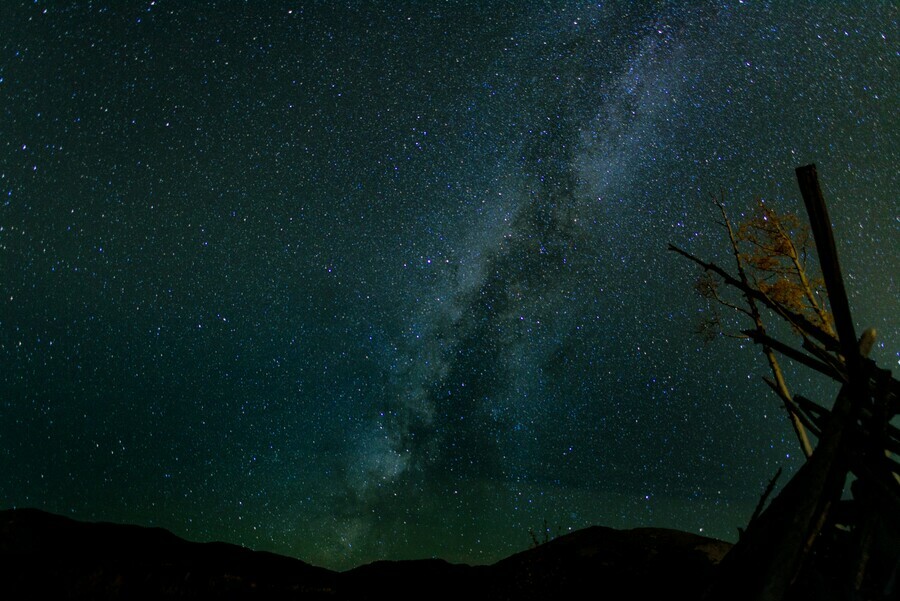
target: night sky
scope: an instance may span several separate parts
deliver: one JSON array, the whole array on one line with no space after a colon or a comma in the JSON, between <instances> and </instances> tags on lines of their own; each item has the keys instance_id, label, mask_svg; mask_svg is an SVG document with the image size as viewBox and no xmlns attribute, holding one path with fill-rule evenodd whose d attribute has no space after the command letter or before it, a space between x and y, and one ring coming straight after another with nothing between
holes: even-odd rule
<instances>
[{"instance_id":1,"label":"night sky","mask_svg":"<svg viewBox=\"0 0 900 601\"><path fill-rule=\"evenodd\" d=\"M695 267L665 249L669 242L732 267L710 194L723 194L735 220L760 197L802 214L793 168L816 162L833 223L858 330L874 325L881 336L872 356L885 368L898 366L900 131L899 10L894 2L403 2L3 0L0 17L0 507L36 507L81 519L163 526L190 540L224 540L341 569L379 558L442 557L452 561L489 562L529 546L529 530L663 526L734 540L777 468L793 473L803 460L785 413L761 379L767 370L758 348L724 336L708 345L694 331L709 308L694 292ZM835 387L786 364L793 390L829 403Z\"/></svg>"}]
</instances>

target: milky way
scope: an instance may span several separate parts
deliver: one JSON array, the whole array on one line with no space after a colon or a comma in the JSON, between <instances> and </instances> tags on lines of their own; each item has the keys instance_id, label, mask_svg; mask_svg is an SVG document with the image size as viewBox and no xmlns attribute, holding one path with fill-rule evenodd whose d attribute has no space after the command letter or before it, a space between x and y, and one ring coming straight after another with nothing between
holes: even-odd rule
<instances>
[{"instance_id":1,"label":"milky way","mask_svg":"<svg viewBox=\"0 0 900 601\"><path fill-rule=\"evenodd\" d=\"M711 3L208 3L149 2L9 3L0 10L0 252L3 268L0 329L0 506L34 506L87 519L161 525L194 540L225 540L343 568L378 558L437 557L486 563L529 545L529 530L660 525L733 539L776 469L796 470L801 458L789 424L763 382L764 367L754 347L725 337L706 345L694 331L708 308L692 291L696 270L665 249L669 242L729 264L709 197L721 194L736 220L761 196L798 212L794 167L815 162L824 184L858 325L880 330L874 357L888 369L897 361L898 170L898 12L887 3L864 7L853 4L725 2ZM824 401L835 391L800 369L787 368L796 389Z\"/></svg>"}]
</instances>

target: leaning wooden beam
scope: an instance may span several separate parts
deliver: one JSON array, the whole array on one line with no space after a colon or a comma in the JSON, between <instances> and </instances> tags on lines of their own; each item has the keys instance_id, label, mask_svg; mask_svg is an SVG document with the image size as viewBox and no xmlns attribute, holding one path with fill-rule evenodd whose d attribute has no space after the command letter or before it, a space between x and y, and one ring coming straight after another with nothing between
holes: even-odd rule
<instances>
[{"instance_id":1,"label":"leaning wooden beam","mask_svg":"<svg viewBox=\"0 0 900 601\"><path fill-rule=\"evenodd\" d=\"M797 419L803 427L818 438L821 436L820 425L817 423L815 414L809 414L801 409L794 399L783 395L782 391L774 381L766 377L763 377L764 382L769 386L782 401L785 408L789 415L793 419Z\"/></svg>"},{"instance_id":2,"label":"leaning wooden beam","mask_svg":"<svg viewBox=\"0 0 900 601\"><path fill-rule=\"evenodd\" d=\"M808 415L811 417L819 428L823 428L827 421L829 415L829 411L820 405L801 395L795 395L795 400L800 408Z\"/></svg>"},{"instance_id":3,"label":"leaning wooden beam","mask_svg":"<svg viewBox=\"0 0 900 601\"><path fill-rule=\"evenodd\" d=\"M796 416L800 421L803 426L818 438L821 434L820 426L817 425L813 415L809 415L801 409L794 399L784 397L781 390L775 382L767 377L763 377L764 382L769 386L782 401L789 414Z\"/></svg>"},{"instance_id":4,"label":"leaning wooden beam","mask_svg":"<svg viewBox=\"0 0 900 601\"><path fill-rule=\"evenodd\" d=\"M834 369L838 377L831 376L840 383L846 383L848 379L846 368L840 359L817 345L809 339L805 338L802 344L802 348L824 363L826 363Z\"/></svg>"},{"instance_id":5,"label":"leaning wooden beam","mask_svg":"<svg viewBox=\"0 0 900 601\"><path fill-rule=\"evenodd\" d=\"M838 341L802 315L789 310L785 307L774 302L767 296L756 289L745 285L715 263L709 263L670 243L668 249L681 255L700 266L706 271L710 271L720 276L726 284L751 297L784 318L788 322L795 325L808 335L816 339L825 346L827 350L840 351L840 346Z\"/></svg>"},{"instance_id":6,"label":"leaning wooden beam","mask_svg":"<svg viewBox=\"0 0 900 601\"><path fill-rule=\"evenodd\" d=\"M820 266L827 290L830 307L833 315L842 353L847 364L852 388L863 382L863 376L858 344L847 295L842 276L830 220L817 176L815 165L810 164L796 169L797 178L807 211L816 246Z\"/></svg>"},{"instance_id":7,"label":"leaning wooden beam","mask_svg":"<svg viewBox=\"0 0 900 601\"><path fill-rule=\"evenodd\" d=\"M848 471L846 440L842 427L836 427L831 414L820 442L811 456L752 526L748 527L742 538L721 562L717 570L716 580L704 598L710 601L780 601L785 598L800 569L805 558L823 525L831 508L840 498ZM841 394L847 394L846 385Z\"/></svg>"},{"instance_id":8,"label":"leaning wooden beam","mask_svg":"<svg viewBox=\"0 0 900 601\"><path fill-rule=\"evenodd\" d=\"M740 332L749 337L756 343L768 346L783 355L817 371L833 379L841 381L841 374L830 365L810 357L783 343L767 335L756 330L748 329Z\"/></svg>"},{"instance_id":9,"label":"leaning wooden beam","mask_svg":"<svg viewBox=\"0 0 900 601\"><path fill-rule=\"evenodd\" d=\"M773 478L769 482L764 492L760 498L756 507L748 523L751 524L760 516L765 506L767 501L774 489L776 483L782 474L783 472L783 468L779 467Z\"/></svg>"},{"instance_id":10,"label":"leaning wooden beam","mask_svg":"<svg viewBox=\"0 0 900 601\"><path fill-rule=\"evenodd\" d=\"M877 436L886 440L900 440L900 429L890 424L886 418L882 415L877 415L868 407L863 407L859 413L858 417L863 429L868 431L871 436Z\"/></svg>"}]
</instances>

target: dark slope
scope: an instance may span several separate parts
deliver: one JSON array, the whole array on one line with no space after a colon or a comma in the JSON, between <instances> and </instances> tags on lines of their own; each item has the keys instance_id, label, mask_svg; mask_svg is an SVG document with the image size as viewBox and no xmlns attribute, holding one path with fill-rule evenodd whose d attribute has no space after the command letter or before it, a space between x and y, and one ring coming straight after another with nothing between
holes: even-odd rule
<instances>
[{"instance_id":1,"label":"dark slope","mask_svg":"<svg viewBox=\"0 0 900 601\"><path fill-rule=\"evenodd\" d=\"M516 554L492 566L497 587L493 599L546 599L558 594L560 598L580 598L579 591L594 590L613 597L634 599L699 598L709 581L717 564L733 545L725 542L679 531L655 528L620 530L595 526L553 540L530 550Z\"/></svg>"},{"instance_id":2,"label":"dark slope","mask_svg":"<svg viewBox=\"0 0 900 601\"><path fill-rule=\"evenodd\" d=\"M466 566L438 560L380 561L340 574L293 559L222 543L190 543L162 529L102 523L84 523L35 510L21 509L0 512L0 599L32 598L44 595L72 599L382 599L556 599L581 598L585 589L601 597L626 595L634 600L685 595L695 598L709 580L714 567L731 546L727 543L677 531L658 529L617 530L595 527L572 533L488 566Z\"/></svg>"},{"instance_id":3,"label":"dark slope","mask_svg":"<svg viewBox=\"0 0 900 601\"><path fill-rule=\"evenodd\" d=\"M298 560L224 543L195 543L186 541L163 529L105 523L86 523L32 509L0 511L0 598L35 598L39 591L58 598L99 599L155 599L164 598L197 599L202 598L331 599L336 573L312 566Z\"/></svg>"}]
</instances>

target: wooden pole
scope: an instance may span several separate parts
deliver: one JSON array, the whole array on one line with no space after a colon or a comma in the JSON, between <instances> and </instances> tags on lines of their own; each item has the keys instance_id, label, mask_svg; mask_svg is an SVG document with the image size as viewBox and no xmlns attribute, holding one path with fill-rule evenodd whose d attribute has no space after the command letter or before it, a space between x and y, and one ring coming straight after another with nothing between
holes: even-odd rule
<instances>
[{"instance_id":1,"label":"wooden pole","mask_svg":"<svg viewBox=\"0 0 900 601\"><path fill-rule=\"evenodd\" d=\"M862 383L862 369L858 346L858 341L853 323L848 299L842 276L830 220L818 179L815 165L811 164L796 168L798 183L804 200L815 242L821 268L827 291L831 310L834 318L842 353L846 361L851 383Z\"/></svg>"}]
</instances>

